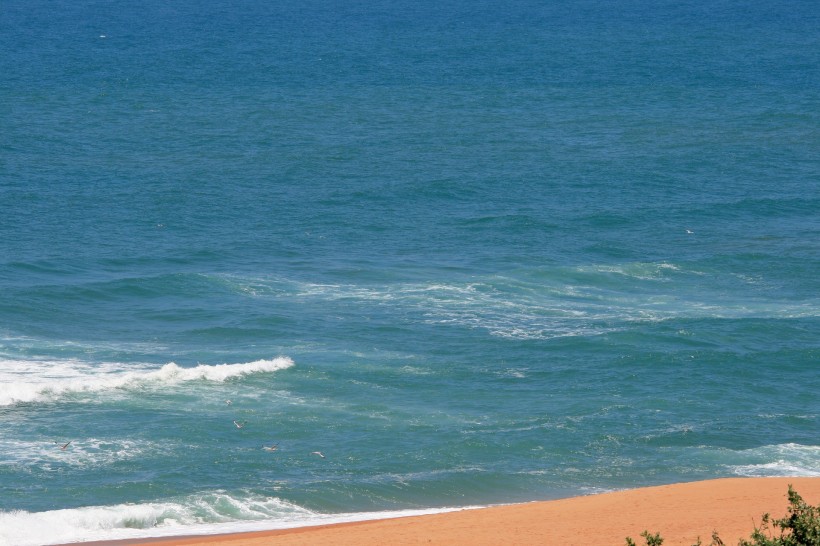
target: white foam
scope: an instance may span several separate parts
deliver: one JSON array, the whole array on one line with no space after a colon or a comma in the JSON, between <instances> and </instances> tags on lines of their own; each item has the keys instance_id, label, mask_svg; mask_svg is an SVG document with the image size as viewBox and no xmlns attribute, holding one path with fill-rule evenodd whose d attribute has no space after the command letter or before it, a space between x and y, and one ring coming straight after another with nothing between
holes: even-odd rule
<instances>
[{"instance_id":1,"label":"white foam","mask_svg":"<svg viewBox=\"0 0 820 546\"><path fill-rule=\"evenodd\" d=\"M4 454L0 462L0 466L23 466L30 469L35 468L48 469L57 464L66 466L98 468L103 465L111 465L125 460L142 458L147 455L166 454L173 449L167 440L160 442L126 440L118 439L113 440L92 438L71 441L70 450L61 450L58 442L50 441L28 441L0 438L0 453Z\"/></svg>"},{"instance_id":2,"label":"white foam","mask_svg":"<svg viewBox=\"0 0 820 546\"><path fill-rule=\"evenodd\" d=\"M740 465L733 468L734 473L741 476L752 477L772 477L781 476L820 477L820 470L816 470L808 469L803 466L790 463L784 460L780 460L770 463L751 465Z\"/></svg>"},{"instance_id":3,"label":"white foam","mask_svg":"<svg viewBox=\"0 0 820 546\"><path fill-rule=\"evenodd\" d=\"M740 476L757 477L791 476L820 477L820 446L810 446L791 443L772 445L736 452L740 457L749 461L744 464L737 464L729 466L732 472Z\"/></svg>"},{"instance_id":4,"label":"white foam","mask_svg":"<svg viewBox=\"0 0 820 546\"><path fill-rule=\"evenodd\" d=\"M223 523L233 520L258 521L273 518L286 520L312 515L309 511L276 498L258 497L236 498L221 492L190 496L181 499L141 504L124 504L109 506L96 506L31 513L23 511L0 512L0 546L19 546L159 536L168 536L198 532L208 532L208 525Z\"/></svg>"},{"instance_id":5,"label":"white foam","mask_svg":"<svg viewBox=\"0 0 820 546\"><path fill-rule=\"evenodd\" d=\"M241 532L301 527L305 526L437 513L478 507L428 509L336 514L320 514L274 497L251 495L240 497L221 492L213 492L160 502L85 507L32 513L23 511L0 512L0 546L32 546L91 541Z\"/></svg>"},{"instance_id":6,"label":"white foam","mask_svg":"<svg viewBox=\"0 0 820 546\"><path fill-rule=\"evenodd\" d=\"M344 301L383 304L421 316L421 320L432 325L457 326L484 330L493 336L516 340L528 340L600 335L619 330L615 325L624 321L657 322L680 318L794 318L816 316L818 302L763 301L735 301L721 293L703 293L699 277L705 273L680 265L662 261L556 268L535 279L497 276L447 283L433 281L425 282L358 285L354 284L323 284L293 281L280 278L249 278L227 277L224 281L240 293L253 297L284 297L332 302Z\"/></svg>"},{"instance_id":7,"label":"white foam","mask_svg":"<svg viewBox=\"0 0 820 546\"><path fill-rule=\"evenodd\" d=\"M595 266L590 267L586 266L579 267L577 270L583 273L595 273L614 274L634 278L640 280L663 280L667 271L672 271L677 272L681 269L676 265L665 262L654 263L652 262L634 262L615 265Z\"/></svg>"},{"instance_id":8,"label":"white foam","mask_svg":"<svg viewBox=\"0 0 820 546\"><path fill-rule=\"evenodd\" d=\"M23 402L37 402L55 399L68 394L95 393L120 389L127 390L149 386L166 386L191 381L223 382L228 379L258 373L273 372L294 366L293 361L285 356L272 359L233 364L201 365L189 368L183 367L171 362L158 369L149 365L104 363L90 364L75 360L51 361L0 361L0 406L7 406Z\"/></svg>"}]
</instances>

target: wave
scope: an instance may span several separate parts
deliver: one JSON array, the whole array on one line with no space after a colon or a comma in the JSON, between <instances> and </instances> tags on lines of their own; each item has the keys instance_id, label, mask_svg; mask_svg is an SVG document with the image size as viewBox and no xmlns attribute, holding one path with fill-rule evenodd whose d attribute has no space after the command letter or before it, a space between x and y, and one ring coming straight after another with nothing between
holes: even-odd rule
<instances>
[{"instance_id":1,"label":"wave","mask_svg":"<svg viewBox=\"0 0 820 546\"><path fill-rule=\"evenodd\" d=\"M270 373L291 367L295 364L289 357L278 357L273 359L234 364L200 365L193 367L183 367L171 362L158 369L151 368L144 365L130 365L126 371L124 365L107 363L93 365L76 360L62 361L4 361L0 367L0 407L21 403L53 400L69 394L93 393L116 390L128 390L156 386L166 386L192 381L224 382L229 379L257 373Z\"/></svg>"},{"instance_id":2,"label":"wave","mask_svg":"<svg viewBox=\"0 0 820 546\"><path fill-rule=\"evenodd\" d=\"M200 534L211 534L267 530L445 512L456 508L332 514L321 514L275 497L252 494L232 495L222 491L215 491L156 502L86 507L38 512L14 511L0 512L0 546L34 546L75 542L130 539Z\"/></svg>"},{"instance_id":3,"label":"wave","mask_svg":"<svg viewBox=\"0 0 820 546\"><path fill-rule=\"evenodd\" d=\"M742 476L757 477L793 476L820 477L820 446L810 446L791 443L786 444L770 445L738 452L737 455L746 460L743 464L730 465L732 473Z\"/></svg>"}]
</instances>

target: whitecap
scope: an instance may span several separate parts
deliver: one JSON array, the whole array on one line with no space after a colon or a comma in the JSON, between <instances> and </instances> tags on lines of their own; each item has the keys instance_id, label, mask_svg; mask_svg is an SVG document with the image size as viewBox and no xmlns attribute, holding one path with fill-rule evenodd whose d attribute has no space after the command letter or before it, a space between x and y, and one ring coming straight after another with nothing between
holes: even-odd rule
<instances>
[{"instance_id":1,"label":"whitecap","mask_svg":"<svg viewBox=\"0 0 820 546\"><path fill-rule=\"evenodd\" d=\"M171 362L158 369L144 364L129 365L109 363L92 364L74 360L52 361L3 361L0 365L0 406L7 406L19 403L53 400L69 394L93 393L116 390L127 390L145 387L164 387L191 381L223 382L229 379L257 373L269 373L288 368L295 364L289 357L278 357L273 359L234 364L200 365L193 367L183 367Z\"/></svg>"},{"instance_id":2,"label":"whitecap","mask_svg":"<svg viewBox=\"0 0 820 546\"><path fill-rule=\"evenodd\" d=\"M332 514L320 514L279 498L248 493L230 494L220 490L155 502L84 507L38 512L14 511L0 512L0 546L34 546L92 541L102 541L188 535L198 535L280 529L446 512L477 507L441 508Z\"/></svg>"},{"instance_id":3,"label":"whitecap","mask_svg":"<svg viewBox=\"0 0 820 546\"><path fill-rule=\"evenodd\" d=\"M735 457L743 460L729 466L733 473L740 476L757 477L793 476L820 477L820 446L804 445L792 443L769 445L742 451L735 452Z\"/></svg>"}]
</instances>

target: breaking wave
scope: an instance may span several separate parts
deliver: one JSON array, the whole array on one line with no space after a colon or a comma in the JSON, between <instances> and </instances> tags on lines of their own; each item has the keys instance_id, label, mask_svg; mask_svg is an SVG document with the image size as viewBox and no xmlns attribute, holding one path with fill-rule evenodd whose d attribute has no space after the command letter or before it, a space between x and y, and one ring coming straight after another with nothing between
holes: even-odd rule
<instances>
[{"instance_id":1,"label":"breaking wave","mask_svg":"<svg viewBox=\"0 0 820 546\"><path fill-rule=\"evenodd\" d=\"M733 473L741 476L758 477L795 476L820 477L820 446L810 446L791 443L772 445L741 451L736 454L745 460L743 464L735 464L730 467Z\"/></svg>"},{"instance_id":2,"label":"breaking wave","mask_svg":"<svg viewBox=\"0 0 820 546\"><path fill-rule=\"evenodd\" d=\"M233 495L220 491L216 491L157 502L86 507L38 512L14 511L0 512L0 546L34 546L77 542L202 534L227 533L277 529L443 512L454 509L435 509L333 514L321 514L277 498L255 494Z\"/></svg>"},{"instance_id":3,"label":"breaking wave","mask_svg":"<svg viewBox=\"0 0 820 546\"><path fill-rule=\"evenodd\" d=\"M136 368L132 365L125 369L123 364L107 364L93 365L79 361L5 361L0 368L0 406L8 406L20 403L53 400L72 393L93 393L119 389L126 390L154 386L167 386L192 381L224 382L229 379L259 373L268 373L292 367L294 363L289 357L278 357L270 360L261 360L245 363L210 365L200 365L193 367L183 367L171 362L158 369L143 365Z\"/></svg>"}]
</instances>

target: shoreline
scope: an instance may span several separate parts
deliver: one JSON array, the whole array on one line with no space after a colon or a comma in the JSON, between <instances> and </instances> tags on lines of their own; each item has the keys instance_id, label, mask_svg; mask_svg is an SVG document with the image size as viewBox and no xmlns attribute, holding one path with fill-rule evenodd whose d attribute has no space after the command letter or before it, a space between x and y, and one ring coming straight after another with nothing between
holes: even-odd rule
<instances>
[{"instance_id":1,"label":"shoreline","mask_svg":"<svg viewBox=\"0 0 820 546\"><path fill-rule=\"evenodd\" d=\"M266 546L272 544L288 546L332 545L336 546L401 545L436 544L474 546L505 544L526 545L578 545L623 546L628 535L641 544L640 533L646 530L663 535L665 546L691 546L700 538L707 545L715 529L725 544L736 544L740 538L748 538L765 512L778 519L787 513L787 491L790 484L811 505L820 505L820 477L767 477L763 478L728 478L649 487L555 500L457 510L448 512L240 533L178 536L80 543L89 546L140 544L162 546Z\"/></svg>"}]
</instances>

